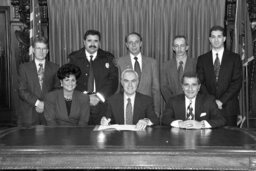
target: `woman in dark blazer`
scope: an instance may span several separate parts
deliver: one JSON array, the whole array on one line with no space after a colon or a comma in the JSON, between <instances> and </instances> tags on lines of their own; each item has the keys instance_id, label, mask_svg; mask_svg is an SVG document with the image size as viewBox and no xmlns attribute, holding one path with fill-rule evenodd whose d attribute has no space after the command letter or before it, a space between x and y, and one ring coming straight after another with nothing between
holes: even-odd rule
<instances>
[{"instance_id":1,"label":"woman in dark blazer","mask_svg":"<svg viewBox=\"0 0 256 171\"><path fill-rule=\"evenodd\" d=\"M47 122L47 125L54 126L66 125L69 126L83 126L87 125L90 113L89 96L80 92L75 90L77 80L81 74L81 70L76 65L70 64L65 64L58 70L57 75L60 80L62 89L56 90L51 92L46 95L45 100L45 110L44 114Z\"/></svg>"}]
</instances>

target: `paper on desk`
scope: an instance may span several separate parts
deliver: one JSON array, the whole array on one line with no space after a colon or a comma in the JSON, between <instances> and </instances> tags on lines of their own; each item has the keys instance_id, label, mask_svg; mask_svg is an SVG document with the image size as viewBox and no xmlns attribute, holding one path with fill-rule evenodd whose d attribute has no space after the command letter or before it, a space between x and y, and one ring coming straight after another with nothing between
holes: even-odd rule
<instances>
[{"instance_id":1,"label":"paper on desk","mask_svg":"<svg viewBox=\"0 0 256 171\"><path fill-rule=\"evenodd\" d=\"M142 131L138 129L137 130L136 125L126 125L112 124L114 125L102 126L103 125L96 126L94 130L99 131L101 130L114 129L121 131L122 130L137 131Z\"/></svg>"}]
</instances>

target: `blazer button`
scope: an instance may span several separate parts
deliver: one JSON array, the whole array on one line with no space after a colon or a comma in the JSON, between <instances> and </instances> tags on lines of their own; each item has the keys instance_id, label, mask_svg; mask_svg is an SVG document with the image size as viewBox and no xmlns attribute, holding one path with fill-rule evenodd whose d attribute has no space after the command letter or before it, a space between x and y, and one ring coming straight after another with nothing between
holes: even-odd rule
<instances>
[{"instance_id":1,"label":"blazer button","mask_svg":"<svg viewBox=\"0 0 256 171\"><path fill-rule=\"evenodd\" d=\"M87 72L85 75L88 76Z\"/></svg>"}]
</instances>

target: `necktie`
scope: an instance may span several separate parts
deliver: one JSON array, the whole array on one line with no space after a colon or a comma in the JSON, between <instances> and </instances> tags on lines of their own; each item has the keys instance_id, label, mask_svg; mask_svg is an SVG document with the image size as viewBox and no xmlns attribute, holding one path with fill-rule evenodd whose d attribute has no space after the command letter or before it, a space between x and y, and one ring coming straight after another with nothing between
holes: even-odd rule
<instances>
[{"instance_id":1,"label":"necktie","mask_svg":"<svg viewBox=\"0 0 256 171\"><path fill-rule=\"evenodd\" d=\"M135 60L134 69L137 73L139 77L139 81L141 76L141 71L140 66L138 60L138 58L136 57L134 57Z\"/></svg>"},{"instance_id":2,"label":"necktie","mask_svg":"<svg viewBox=\"0 0 256 171\"><path fill-rule=\"evenodd\" d=\"M179 81L181 82L183 74L183 61L181 61L179 62L178 73Z\"/></svg>"},{"instance_id":3,"label":"necktie","mask_svg":"<svg viewBox=\"0 0 256 171\"><path fill-rule=\"evenodd\" d=\"M87 91L90 93L92 93L94 89L94 78L93 67L92 62L93 64L93 59L92 61L93 56L91 54L90 59L90 61L88 62L90 62L89 75L87 87Z\"/></svg>"},{"instance_id":4,"label":"necktie","mask_svg":"<svg viewBox=\"0 0 256 171\"><path fill-rule=\"evenodd\" d=\"M126 113L126 123L124 124L133 124L133 117L132 108L131 99L129 98L127 98Z\"/></svg>"},{"instance_id":5,"label":"necktie","mask_svg":"<svg viewBox=\"0 0 256 171\"><path fill-rule=\"evenodd\" d=\"M186 120L193 120L194 119L193 110L192 105L191 107L192 103L192 100L187 108L187 113Z\"/></svg>"},{"instance_id":6,"label":"necktie","mask_svg":"<svg viewBox=\"0 0 256 171\"><path fill-rule=\"evenodd\" d=\"M39 68L37 72L39 80L39 83L42 90L43 83L44 71L43 64L40 63L39 66Z\"/></svg>"},{"instance_id":7,"label":"necktie","mask_svg":"<svg viewBox=\"0 0 256 171\"><path fill-rule=\"evenodd\" d=\"M218 81L220 66L220 61L218 57L218 53L216 53L216 58L214 64L214 71L216 79L216 81Z\"/></svg>"}]
</instances>

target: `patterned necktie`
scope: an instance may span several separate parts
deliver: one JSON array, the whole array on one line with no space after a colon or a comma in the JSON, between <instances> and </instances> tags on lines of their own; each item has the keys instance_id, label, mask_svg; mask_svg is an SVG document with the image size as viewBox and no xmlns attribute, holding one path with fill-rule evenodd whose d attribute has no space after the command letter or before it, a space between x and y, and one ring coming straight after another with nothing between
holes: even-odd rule
<instances>
[{"instance_id":1,"label":"patterned necktie","mask_svg":"<svg viewBox=\"0 0 256 171\"><path fill-rule=\"evenodd\" d=\"M134 57L135 60L134 69L137 73L139 77L139 81L141 76L141 71L140 66L138 60L138 58L136 57Z\"/></svg>"},{"instance_id":2,"label":"patterned necktie","mask_svg":"<svg viewBox=\"0 0 256 171\"><path fill-rule=\"evenodd\" d=\"M43 64L40 63L39 66L39 68L37 72L39 80L40 87L42 90L43 83L44 71Z\"/></svg>"},{"instance_id":3,"label":"patterned necktie","mask_svg":"<svg viewBox=\"0 0 256 171\"><path fill-rule=\"evenodd\" d=\"M92 62L93 64L93 59L92 61L93 56L91 54L90 59L90 61L88 62L90 62L89 75L87 87L87 91L90 93L92 93L94 90L94 78L93 67Z\"/></svg>"},{"instance_id":4,"label":"patterned necktie","mask_svg":"<svg viewBox=\"0 0 256 171\"><path fill-rule=\"evenodd\" d=\"M179 81L181 82L183 74L183 61L181 61L179 62L178 73Z\"/></svg>"},{"instance_id":5,"label":"patterned necktie","mask_svg":"<svg viewBox=\"0 0 256 171\"><path fill-rule=\"evenodd\" d=\"M127 98L126 113L126 123L124 124L133 124L133 117L132 108L131 99L129 98Z\"/></svg>"},{"instance_id":6,"label":"patterned necktie","mask_svg":"<svg viewBox=\"0 0 256 171\"><path fill-rule=\"evenodd\" d=\"M216 79L217 82L218 80L220 68L220 61L218 55L218 53L216 53L216 58L214 64L214 71Z\"/></svg>"},{"instance_id":7,"label":"patterned necktie","mask_svg":"<svg viewBox=\"0 0 256 171\"><path fill-rule=\"evenodd\" d=\"M192 104L192 100L187 108L187 113L186 120L193 120L194 118Z\"/></svg>"}]
</instances>

